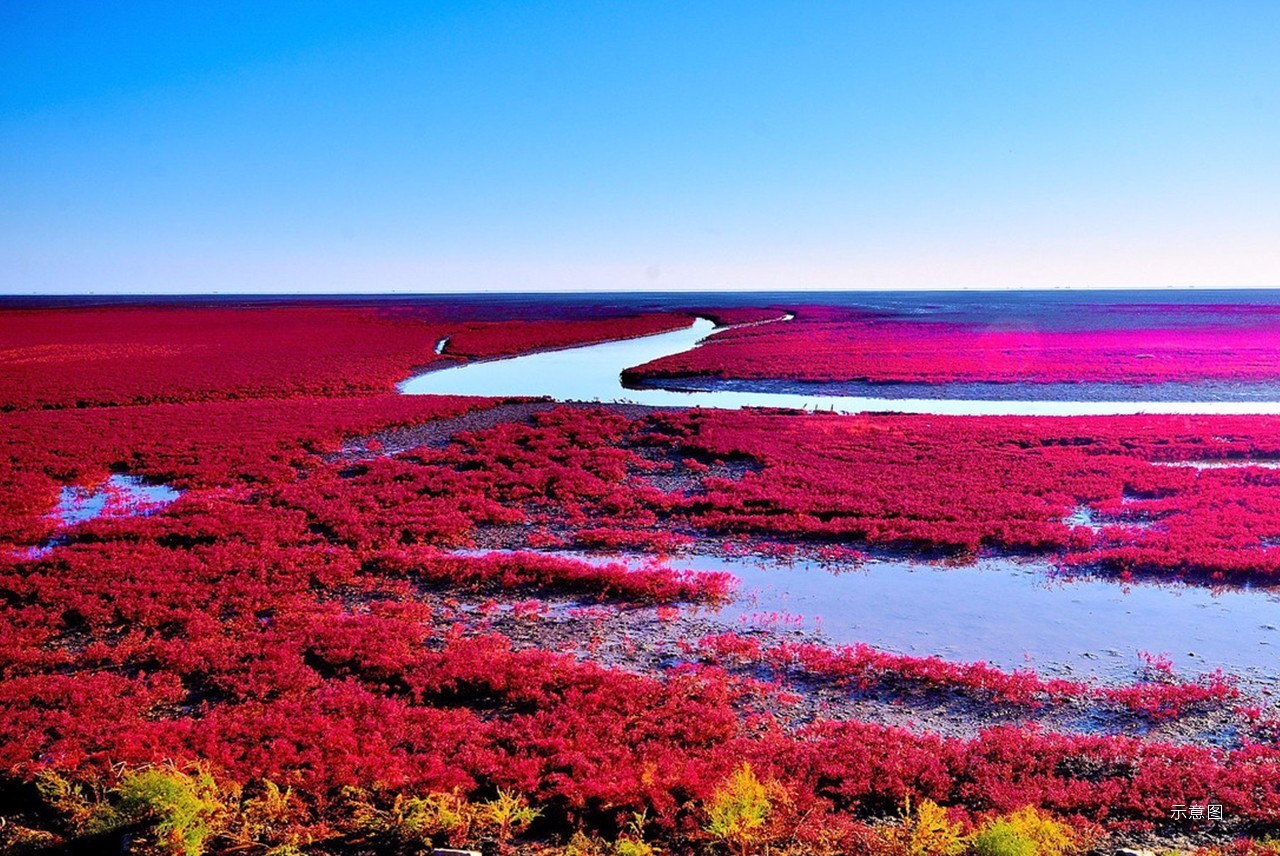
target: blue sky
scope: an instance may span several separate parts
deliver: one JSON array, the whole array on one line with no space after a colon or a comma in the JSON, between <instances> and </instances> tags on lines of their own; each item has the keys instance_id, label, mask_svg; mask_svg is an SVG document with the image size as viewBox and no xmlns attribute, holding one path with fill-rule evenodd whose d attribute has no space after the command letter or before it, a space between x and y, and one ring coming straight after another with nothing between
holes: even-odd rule
<instances>
[{"instance_id":1,"label":"blue sky","mask_svg":"<svg viewBox=\"0 0 1280 856\"><path fill-rule=\"evenodd\" d=\"M1280 284L1280 2L899 2L283 3L75 2L4 0L0 19L0 293L179 292L1250 286Z\"/></svg>"}]
</instances>

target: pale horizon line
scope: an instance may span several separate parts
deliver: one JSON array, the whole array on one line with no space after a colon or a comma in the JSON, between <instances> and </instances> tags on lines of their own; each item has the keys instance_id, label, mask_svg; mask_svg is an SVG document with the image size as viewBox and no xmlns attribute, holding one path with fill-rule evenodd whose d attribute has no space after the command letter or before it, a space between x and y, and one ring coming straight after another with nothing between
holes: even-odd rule
<instances>
[{"instance_id":1,"label":"pale horizon line","mask_svg":"<svg viewBox=\"0 0 1280 856\"><path fill-rule=\"evenodd\" d=\"M745 294L934 293L1016 293L1081 292L1280 291L1280 284L1274 285L1193 285L1141 286L1129 285L999 286L982 287L966 286L894 287L765 287L761 286L688 288L563 288L499 289L492 288L419 290L401 289L373 290L326 290L322 291L290 290L137 291L115 290L9 292L0 294L0 299L55 297L124 297L147 298L180 297L247 297L258 296L305 297L350 296L386 297L493 295L565 294L592 295L623 294L683 295L692 294Z\"/></svg>"}]
</instances>

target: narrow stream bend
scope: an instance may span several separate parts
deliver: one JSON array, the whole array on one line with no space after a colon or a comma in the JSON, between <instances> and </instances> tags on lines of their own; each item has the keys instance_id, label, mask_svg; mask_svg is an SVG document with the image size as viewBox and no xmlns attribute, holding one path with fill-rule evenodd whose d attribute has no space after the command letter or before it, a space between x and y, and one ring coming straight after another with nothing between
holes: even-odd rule
<instances>
[{"instance_id":1,"label":"narrow stream bend","mask_svg":"<svg viewBox=\"0 0 1280 856\"><path fill-rule=\"evenodd\" d=\"M738 409L750 406L848 413L887 411L935 415L1048 416L1153 414L1280 414L1280 401L1126 401L1012 400L957 398L894 398L888 386L884 396L828 395L732 389L692 390L623 387L621 376L626 369L692 349L718 329L709 319L698 317L688 328L642 337L462 364L428 371L405 380L397 387L401 393L413 395L462 395L508 397L546 397L556 400L657 406ZM790 320L786 316L765 324Z\"/></svg>"}]
</instances>

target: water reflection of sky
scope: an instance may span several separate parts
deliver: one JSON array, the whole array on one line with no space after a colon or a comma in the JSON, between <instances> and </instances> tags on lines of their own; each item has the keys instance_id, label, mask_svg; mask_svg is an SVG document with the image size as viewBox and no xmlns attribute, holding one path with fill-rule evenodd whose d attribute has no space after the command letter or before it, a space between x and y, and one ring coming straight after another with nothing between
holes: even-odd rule
<instances>
[{"instance_id":1,"label":"water reflection of sky","mask_svg":"<svg viewBox=\"0 0 1280 856\"><path fill-rule=\"evenodd\" d=\"M952 661L984 661L1006 669L1030 667L1045 675L1130 681L1143 664L1139 652L1168 655L1180 673L1189 676L1218 669L1258 682L1274 683L1276 655L1280 642L1280 593L1246 588L1216 591L1182 584L1123 584L1090 576L1063 577L1045 560L985 558L967 566L946 566L910 560L876 559L845 568L798 560L748 559L695 555L670 559L672 568L730 572L742 582L734 601L712 612L730 628L805 629L833 644L866 643L883 649L916 656L938 655ZM624 561L634 566L654 563L653 557L563 554L590 561Z\"/></svg>"},{"instance_id":2,"label":"water reflection of sky","mask_svg":"<svg viewBox=\"0 0 1280 856\"><path fill-rule=\"evenodd\" d=\"M164 484L149 483L135 476L116 474L95 487L67 486L61 487L57 504L48 516L56 520L60 530L103 516L124 517L140 514L147 514L176 500L182 493ZM68 539L66 534L61 532L40 546L32 546L19 551L19 555L31 559L43 558Z\"/></svg>"},{"instance_id":3,"label":"water reflection of sky","mask_svg":"<svg viewBox=\"0 0 1280 856\"><path fill-rule=\"evenodd\" d=\"M151 484L133 476L117 474L109 477L104 484L92 489L75 486L68 486L61 489L55 514L66 527L107 514L124 515L170 503L181 494L165 484Z\"/></svg>"},{"instance_id":4,"label":"water reflection of sky","mask_svg":"<svg viewBox=\"0 0 1280 856\"><path fill-rule=\"evenodd\" d=\"M1250 588L1216 592L1201 587L1172 584L1125 585L1089 576L1061 578L1047 562L990 558L965 567L944 567L902 560L871 560L864 567L837 574L807 561L784 565L693 556L679 565L702 570L726 570L743 580L739 599L721 612L726 619L749 623L773 611L801 614L835 643L864 642L908 654L942 656L953 661L985 660L1005 668L1029 665L1041 672L1128 678L1140 664L1139 653L1168 654L1180 671L1189 674L1218 668L1259 679L1273 676L1280 634L1280 595Z\"/></svg>"},{"instance_id":5,"label":"water reflection of sky","mask_svg":"<svg viewBox=\"0 0 1280 856\"><path fill-rule=\"evenodd\" d=\"M710 320L699 318L688 328L645 337L485 361L473 362L420 374L400 384L402 394L437 394L512 397L548 397L557 400L640 404L656 406L739 409L745 407L774 407L851 413L892 410L898 412L949 415L1113 415L1143 413L1200 414L1280 414L1280 400L1235 401L1011 400L984 398L897 398L891 385L879 389L876 396L837 395L752 389L718 388L713 390L629 389L620 383L623 370L693 348L716 329Z\"/></svg>"}]
</instances>

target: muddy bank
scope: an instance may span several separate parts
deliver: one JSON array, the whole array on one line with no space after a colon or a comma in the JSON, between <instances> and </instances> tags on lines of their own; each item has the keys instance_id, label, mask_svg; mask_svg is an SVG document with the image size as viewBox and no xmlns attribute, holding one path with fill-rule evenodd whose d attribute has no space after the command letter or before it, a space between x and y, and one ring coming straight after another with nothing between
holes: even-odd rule
<instances>
[{"instance_id":1,"label":"muddy bank","mask_svg":"<svg viewBox=\"0 0 1280 856\"><path fill-rule=\"evenodd\" d=\"M448 445L459 432L484 430L506 422L532 424L534 415L568 405L603 408L631 419L641 418L657 411L679 409L631 404L602 404L594 402L556 401L542 398L508 400L488 408L473 410L456 417L439 419L426 423L367 434L349 439L338 453L327 456L328 460L346 459L355 460L397 454L418 447L441 448Z\"/></svg>"},{"instance_id":2,"label":"muddy bank","mask_svg":"<svg viewBox=\"0 0 1280 856\"><path fill-rule=\"evenodd\" d=\"M830 644L824 635L796 627L746 627L709 607L693 605L659 607L627 605L596 600L500 590L466 593L432 587L422 589L421 596L445 624L461 626L466 634L501 633L516 647L557 651L609 667L655 676L704 664L724 668L753 687L740 702L744 713L767 710L792 730L821 719L871 722L950 737L971 738L992 727L1034 725L1050 731L1074 734L1123 735L1167 743L1238 748L1245 736L1231 704L1210 708L1158 723L1135 713L1099 703L1096 699L1075 699L1037 706L985 701L963 691L887 685L859 687L790 670L710 659L697 643L706 637L733 632L767 646L787 643Z\"/></svg>"},{"instance_id":3,"label":"muddy bank","mask_svg":"<svg viewBox=\"0 0 1280 856\"><path fill-rule=\"evenodd\" d=\"M935 383L859 381L812 381L781 379L740 379L724 377L698 376L644 378L629 373L626 378L628 388L695 392L785 395L830 398L848 397L882 399L1006 401L1084 402L1280 402L1280 381L1237 381L1212 379L1192 382L1121 383L1115 382L953 382Z\"/></svg>"}]
</instances>

